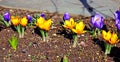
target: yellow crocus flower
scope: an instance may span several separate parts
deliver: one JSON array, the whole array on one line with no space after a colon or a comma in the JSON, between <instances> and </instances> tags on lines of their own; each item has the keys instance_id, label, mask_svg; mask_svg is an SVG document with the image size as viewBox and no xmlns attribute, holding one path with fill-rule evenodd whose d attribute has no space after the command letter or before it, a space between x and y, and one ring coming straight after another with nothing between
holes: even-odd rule
<instances>
[{"instance_id":1,"label":"yellow crocus flower","mask_svg":"<svg viewBox=\"0 0 120 62\"><path fill-rule=\"evenodd\" d=\"M52 23L52 20L50 19L47 21L46 21L41 25L40 26L41 29L48 31L49 30Z\"/></svg>"},{"instance_id":2,"label":"yellow crocus flower","mask_svg":"<svg viewBox=\"0 0 120 62\"><path fill-rule=\"evenodd\" d=\"M20 21L20 25L24 27L25 26L27 25L28 21L26 17L23 17Z\"/></svg>"},{"instance_id":3,"label":"yellow crocus flower","mask_svg":"<svg viewBox=\"0 0 120 62\"><path fill-rule=\"evenodd\" d=\"M20 22L19 17L17 16L11 16L11 23L15 26L17 26Z\"/></svg>"},{"instance_id":4,"label":"yellow crocus flower","mask_svg":"<svg viewBox=\"0 0 120 62\"><path fill-rule=\"evenodd\" d=\"M85 25L81 20L80 22L76 24L75 29L73 27L72 31L75 33L80 34L87 32L85 30L84 32Z\"/></svg>"},{"instance_id":5,"label":"yellow crocus flower","mask_svg":"<svg viewBox=\"0 0 120 62\"><path fill-rule=\"evenodd\" d=\"M65 20L65 22L63 26L65 28L69 28L70 29L74 28L74 27L76 23L73 18L70 18L70 20Z\"/></svg>"},{"instance_id":6,"label":"yellow crocus flower","mask_svg":"<svg viewBox=\"0 0 120 62\"><path fill-rule=\"evenodd\" d=\"M110 44L115 44L119 42L117 34L113 33L110 40L109 41Z\"/></svg>"},{"instance_id":7,"label":"yellow crocus flower","mask_svg":"<svg viewBox=\"0 0 120 62\"><path fill-rule=\"evenodd\" d=\"M111 35L112 35L110 31L106 32L105 30L102 30L102 37L107 41L109 41L111 37Z\"/></svg>"},{"instance_id":8,"label":"yellow crocus flower","mask_svg":"<svg viewBox=\"0 0 120 62\"><path fill-rule=\"evenodd\" d=\"M119 42L117 34L113 33L115 32L111 33L110 31L106 32L104 29L102 32L102 36L106 41L107 42L111 44L115 44Z\"/></svg>"},{"instance_id":9,"label":"yellow crocus flower","mask_svg":"<svg viewBox=\"0 0 120 62\"><path fill-rule=\"evenodd\" d=\"M50 19L46 21L43 17L41 17L37 19L36 26L37 26L41 29L46 30L46 31L49 30L52 23L52 20Z\"/></svg>"}]
</instances>

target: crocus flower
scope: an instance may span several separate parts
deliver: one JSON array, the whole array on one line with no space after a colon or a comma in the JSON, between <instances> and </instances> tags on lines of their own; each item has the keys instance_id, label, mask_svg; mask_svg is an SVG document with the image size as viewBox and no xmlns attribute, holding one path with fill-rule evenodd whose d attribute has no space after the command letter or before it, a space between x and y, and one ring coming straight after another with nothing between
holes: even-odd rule
<instances>
[{"instance_id":1,"label":"crocus flower","mask_svg":"<svg viewBox=\"0 0 120 62\"><path fill-rule=\"evenodd\" d=\"M50 19L46 21L41 25L39 25L40 28L47 31L49 30L52 23L52 20Z\"/></svg>"},{"instance_id":2,"label":"crocus flower","mask_svg":"<svg viewBox=\"0 0 120 62\"><path fill-rule=\"evenodd\" d=\"M4 20L8 22L10 21L10 14L11 13L7 12L3 15Z\"/></svg>"},{"instance_id":3,"label":"crocus flower","mask_svg":"<svg viewBox=\"0 0 120 62\"><path fill-rule=\"evenodd\" d=\"M28 21L26 17L23 17L20 21L20 25L22 26L26 26L28 22Z\"/></svg>"},{"instance_id":4,"label":"crocus flower","mask_svg":"<svg viewBox=\"0 0 120 62\"><path fill-rule=\"evenodd\" d=\"M84 32L85 25L81 20L80 22L76 24L75 29L73 27L72 31L75 33L80 34L87 32L85 30Z\"/></svg>"},{"instance_id":5,"label":"crocus flower","mask_svg":"<svg viewBox=\"0 0 120 62\"><path fill-rule=\"evenodd\" d=\"M119 42L117 34L113 32L112 34L110 31L107 32L103 30L102 32L102 36L106 41L108 43L113 45L114 44L118 43Z\"/></svg>"},{"instance_id":6,"label":"crocus flower","mask_svg":"<svg viewBox=\"0 0 120 62\"><path fill-rule=\"evenodd\" d=\"M29 23L30 22L31 24L32 20L32 17L29 15L25 16L27 17Z\"/></svg>"},{"instance_id":7,"label":"crocus flower","mask_svg":"<svg viewBox=\"0 0 120 62\"><path fill-rule=\"evenodd\" d=\"M91 22L93 26L99 29L103 29L102 28L104 24L104 20L103 22L104 19L101 15L97 14L91 18Z\"/></svg>"},{"instance_id":8,"label":"crocus flower","mask_svg":"<svg viewBox=\"0 0 120 62\"><path fill-rule=\"evenodd\" d=\"M18 16L11 16L11 23L15 26L17 26L20 22L20 20Z\"/></svg>"},{"instance_id":9,"label":"crocus flower","mask_svg":"<svg viewBox=\"0 0 120 62\"><path fill-rule=\"evenodd\" d=\"M65 13L63 17L64 20L70 20L70 14L69 13Z\"/></svg>"},{"instance_id":10,"label":"crocus flower","mask_svg":"<svg viewBox=\"0 0 120 62\"><path fill-rule=\"evenodd\" d=\"M47 21L42 17L41 17L37 19L36 26L37 26L41 29L48 31L49 30L52 23L52 21L53 20L49 19Z\"/></svg>"},{"instance_id":11,"label":"crocus flower","mask_svg":"<svg viewBox=\"0 0 120 62\"><path fill-rule=\"evenodd\" d=\"M70 20L65 20L65 22L63 26L65 28L69 28L70 29L74 28L74 27L76 23L73 18L70 18Z\"/></svg>"},{"instance_id":12,"label":"crocus flower","mask_svg":"<svg viewBox=\"0 0 120 62\"><path fill-rule=\"evenodd\" d=\"M46 18L45 14L43 13L41 13L40 16L44 18Z\"/></svg>"}]
</instances>

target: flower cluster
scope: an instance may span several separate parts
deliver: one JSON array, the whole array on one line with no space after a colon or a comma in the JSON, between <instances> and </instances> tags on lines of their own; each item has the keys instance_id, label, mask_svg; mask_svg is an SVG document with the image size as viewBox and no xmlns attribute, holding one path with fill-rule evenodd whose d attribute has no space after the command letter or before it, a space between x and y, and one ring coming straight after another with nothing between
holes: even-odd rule
<instances>
[{"instance_id":1,"label":"flower cluster","mask_svg":"<svg viewBox=\"0 0 120 62\"><path fill-rule=\"evenodd\" d=\"M63 17L64 21L65 19L63 27L67 29L70 29L73 33L73 38L74 40L73 47L76 47L77 41L77 35L80 34L87 32L85 30L84 32L85 24L84 25L83 21L77 22L75 22L73 18L70 18L70 15L67 13L65 13Z\"/></svg>"}]
</instances>

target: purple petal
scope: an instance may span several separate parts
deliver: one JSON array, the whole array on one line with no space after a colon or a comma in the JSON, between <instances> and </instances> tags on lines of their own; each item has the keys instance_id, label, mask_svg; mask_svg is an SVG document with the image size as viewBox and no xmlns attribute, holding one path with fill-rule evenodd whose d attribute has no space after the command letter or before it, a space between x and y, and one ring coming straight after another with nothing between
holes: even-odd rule
<instances>
[{"instance_id":1,"label":"purple petal","mask_svg":"<svg viewBox=\"0 0 120 62\"><path fill-rule=\"evenodd\" d=\"M70 14L68 13L64 13L63 19L66 20L70 20Z\"/></svg>"},{"instance_id":2,"label":"purple petal","mask_svg":"<svg viewBox=\"0 0 120 62\"><path fill-rule=\"evenodd\" d=\"M32 22L32 17L29 15L27 15L28 22Z\"/></svg>"},{"instance_id":3,"label":"purple petal","mask_svg":"<svg viewBox=\"0 0 120 62\"><path fill-rule=\"evenodd\" d=\"M45 14L43 13L41 13L40 16L44 18L46 18Z\"/></svg>"},{"instance_id":4,"label":"purple petal","mask_svg":"<svg viewBox=\"0 0 120 62\"><path fill-rule=\"evenodd\" d=\"M120 19L120 10L117 10L117 12L116 10L114 14L116 19Z\"/></svg>"},{"instance_id":5,"label":"purple petal","mask_svg":"<svg viewBox=\"0 0 120 62\"><path fill-rule=\"evenodd\" d=\"M116 24L117 29L119 29L120 31L120 23Z\"/></svg>"},{"instance_id":6,"label":"purple petal","mask_svg":"<svg viewBox=\"0 0 120 62\"><path fill-rule=\"evenodd\" d=\"M4 13L3 17L5 21L9 22L10 20L10 14L11 13L8 12Z\"/></svg>"}]
</instances>

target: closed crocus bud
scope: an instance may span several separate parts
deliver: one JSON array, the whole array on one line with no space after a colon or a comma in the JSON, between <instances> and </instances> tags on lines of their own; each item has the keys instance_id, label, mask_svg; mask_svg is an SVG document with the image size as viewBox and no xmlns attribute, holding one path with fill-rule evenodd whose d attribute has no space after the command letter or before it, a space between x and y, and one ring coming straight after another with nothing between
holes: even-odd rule
<instances>
[{"instance_id":1,"label":"closed crocus bud","mask_svg":"<svg viewBox=\"0 0 120 62\"><path fill-rule=\"evenodd\" d=\"M11 23L15 26L17 26L20 22L19 17L17 16L11 16Z\"/></svg>"},{"instance_id":2,"label":"closed crocus bud","mask_svg":"<svg viewBox=\"0 0 120 62\"><path fill-rule=\"evenodd\" d=\"M44 18L46 18L45 14L43 13L41 13L40 16Z\"/></svg>"},{"instance_id":3,"label":"closed crocus bud","mask_svg":"<svg viewBox=\"0 0 120 62\"><path fill-rule=\"evenodd\" d=\"M20 25L22 26L26 26L28 22L28 21L26 17L23 17L20 21Z\"/></svg>"},{"instance_id":4,"label":"closed crocus bud","mask_svg":"<svg viewBox=\"0 0 120 62\"><path fill-rule=\"evenodd\" d=\"M91 22L94 27L99 29L103 29L102 28L104 24L104 19L101 15L97 14L91 18Z\"/></svg>"},{"instance_id":5,"label":"closed crocus bud","mask_svg":"<svg viewBox=\"0 0 120 62\"><path fill-rule=\"evenodd\" d=\"M70 20L70 14L68 13L64 13L63 19L66 20Z\"/></svg>"},{"instance_id":6,"label":"closed crocus bud","mask_svg":"<svg viewBox=\"0 0 120 62\"><path fill-rule=\"evenodd\" d=\"M29 15L25 16L27 17L29 23L30 22L31 24L32 20L32 17Z\"/></svg>"},{"instance_id":7,"label":"closed crocus bud","mask_svg":"<svg viewBox=\"0 0 120 62\"><path fill-rule=\"evenodd\" d=\"M10 14L11 13L7 12L3 15L4 20L8 22L10 21Z\"/></svg>"}]
</instances>

